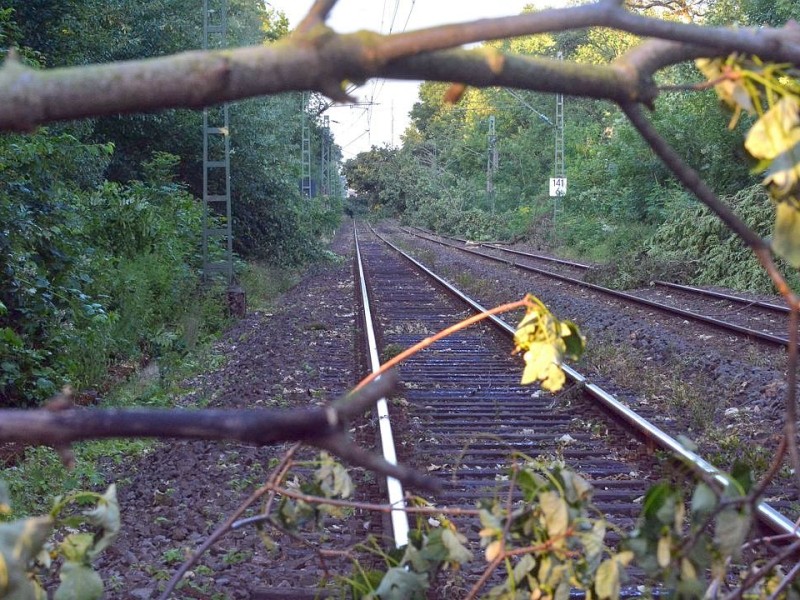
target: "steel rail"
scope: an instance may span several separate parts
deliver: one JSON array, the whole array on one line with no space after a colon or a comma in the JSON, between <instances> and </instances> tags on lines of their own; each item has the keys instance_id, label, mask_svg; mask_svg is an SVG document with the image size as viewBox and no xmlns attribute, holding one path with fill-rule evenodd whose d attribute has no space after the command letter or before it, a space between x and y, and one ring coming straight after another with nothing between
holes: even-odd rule
<instances>
[{"instance_id":1,"label":"steel rail","mask_svg":"<svg viewBox=\"0 0 800 600\"><path fill-rule=\"evenodd\" d=\"M786 306L758 300L750 300L746 298L712 290L708 290L686 285L663 281L654 281L655 284L670 288L708 296L720 299L736 302L743 304L761 307L766 309L789 314L791 310Z\"/></svg>"},{"instance_id":2,"label":"steel rail","mask_svg":"<svg viewBox=\"0 0 800 600\"><path fill-rule=\"evenodd\" d=\"M355 220L353 227L358 278L358 285L363 308L365 333L367 338L368 354L372 373L378 371L381 365L378 352L369 294L366 283ZM407 545L409 538L409 525L408 516L404 509L405 502L402 484L396 479L392 477L386 477L389 504L395 507L390 514L395 545L399 548ZM396 450L386 398L382 397L376 403L382 450L385 460L391 464L397 465Z\"/></svg>"},{"instance_id":3,"label":"steel rail","mask_svg":"<svg viewBox=\"0 0 800 600\"><path fill-rule=\"evenodd\" d=\"M508 265L513 267L570 283L658 310L674 314L720 328L739 333L749 337L777 345L788 346L790 342L787 338L767 333L683 309L666 305L622 291L616 290L550 271L493 256L476 250L462 247L458 245L418 234L410 233L428 241Z\"/></svg>"},{"instance_id":4,"label":"steel rail","mask_svg":"<svg viewBox=\"0 0 800 600\"><path fill-rule=\"evenodd\" d=\"M611 394L588 380L585 376L568 366L562 365L565 373L571 380L580 385L607 410L616 417L627 423L637 432L663 449L673 454L701 477L711 477L721 486L726 487L731 481L728 475L714 466L694 452L687 449L663 430L636 413ZM424 265L390 242L369 226L373 234L435 281L445 289L477 311L485 312L485 308L429 269ZM800 532L793 522L784 516L766 502L759 502L756 508L757 516L766 524L781 534L791 535L800 540ZM499 317L490 315L492 322L508 335L513 337L515 328Z\"/></svg>"},{"instance_id":5,"label":"steel rail","mask_svg":"<svg viewBox=\"0 0 800 600\"><path fill-rule=\"evenodd\" d=\"M754 300L731 294L660 280L654 280L653 284L678 290L730 301L749 306L757 306L765 309L788 314L791 310L786 306L758 300ZM446 236L428 231L420 227L412 226L407 229L414 229L428 235L432 234L440 238L449 239L466 244L472 244L507 253L536 259L588 270L593 270L593 266L575 261L548 256L504 247L497 242L474 242L453 236Z\"/></svg>"}]
</instances>

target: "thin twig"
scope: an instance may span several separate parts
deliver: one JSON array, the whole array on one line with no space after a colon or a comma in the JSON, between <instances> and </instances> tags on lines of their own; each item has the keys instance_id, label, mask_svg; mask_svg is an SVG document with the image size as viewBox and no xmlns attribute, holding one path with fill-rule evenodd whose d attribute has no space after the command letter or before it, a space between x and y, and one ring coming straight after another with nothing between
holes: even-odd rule
<instances>
[{"instance_id":1,"label":"thin twig","mask_svg":"<svg viewBox=\"0 0 800 600\"><path fill-rule=\"evenodd\" d=\"M790 556L800 551L800 540L786 547L782 552L774 556L757 570L750 572L737 589L723 598L723 600L741 600L745 592L748 590L765 576L776 566Z\"/></svg>"},{"instance_id":2,"label":"thin twig","mask_svg":"<svg viewBox=\"0 0 800 600\"><path fill-rule=\"evenodd\" d=\"M753 510L755 510L760 498L765 492L767 487L778 473L785 457L787 448L787 437L785 434L781 439L773 459L767 471L749 495L751 499L751 505Z\"/></svg>"},{"instance_id":3,"label":"thin twig","mask_svg":"<svg viewBox=\"0 0 800 600\"><path fill-rule=\"evenodd\" d=\"M491 561L482 574L472 587L464 600L475 600L483 587L484 587L491 576L500 564L502 562L506 559L506 555L504 553L500 553L495 559Z\"/></svg>"},{"instance_id":4,"label":"thin twig","mask_svg":"<svg viewBox=\"0 0 800 600\"><path fill-rule=\"evenodd\" d=\"M268 484L263 486L271 490L276 494L311 504L317 504L348 508L354 508L368 511L390 513L398 508L397 505L368 503L335 499L308 495L275 485ZM474 509L406 506L402 509L408 513L429 515L446 514L452 516L479 516L480 510ZM269 519L269 515L261 514L256 516L238 521L232 525L234 529L259 523Z\"/></svg>"},{"instance_id":5,"label":"thin twig","mask_svg":"<svg viewBox=\"0 0 800 600\"><path fill-rule=\"evenodd\" d=\"M438 332L434 335L426 338L397 355L382 365L379 370L372 373L364 378L355 388L356 391L368 384L387 370L392 368L411 356L428 347L437 341L483 320L490 316L529 306L530 303L527 297L521 300L504 304L475 315Z\"/></svg>"},{"instance_id":6,"label":"thin twig","mask_svg":"<svg viewBox=\"0 0 800 600\"><path fill-rule=\"evenodd\" d=\"M767 600L776 600L785 589L790 585L800 572L800 563L796 563L793 567L786 575L779 584L773 591Z\"/></svg>"}]
</instances>

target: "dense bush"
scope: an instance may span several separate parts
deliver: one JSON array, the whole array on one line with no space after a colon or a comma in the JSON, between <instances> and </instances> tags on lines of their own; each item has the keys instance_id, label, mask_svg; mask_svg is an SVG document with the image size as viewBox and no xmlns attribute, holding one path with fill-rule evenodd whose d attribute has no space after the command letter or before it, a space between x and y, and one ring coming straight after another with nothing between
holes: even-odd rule
<instances>
[{"instance_id":1,"label":"dense bush","mask_svg":"<svg viewBox=\"0 0 800 600\"><path fill-rule=\"evenodd\" d=\"M5 405L31 402L47 397L66 381L86 385L101 377L108 362L152 352L161 331L175 326L187 296L197 284L196 258L201 214L197 201L165 173L175 167L175 158L161 153L144 166L153 179L124 185L104 181L101 175L114 150L110 145L85 144L69 134L43 131L27 137L7 136L0 139L0 223L0 267L4 275L0 291L0 394Z\"/></svg>"},{"instance_id":2,"label":"dense bush","mask_svg":"<svg viewBox=\"0 0 800 600\"><path fill-rule=\"evenodd\" d=\"M193 345L206 330L221 325L224 302L206 302L210 289L200 290L199 261L202 213L198 197L202 191L200 112L175 110L145 115L120 115L56 127L29 136L0 136L0 311L0 400L6 405L30 404L49 396L66 381L81 386L95 385L111 362L138 360ZM337 199L302 199L299 190L300 121L300 94L285 95L231 105L233 226L236 251L245 258L258 258L275 265L298 264L321 256L325 236L337 226L341 205ZM61 3L50 0L11 0L10 7L0 9L0 59L12 45L30 66L56 66L153 56L201 47L203 18L195 1L165 0L155 3L86 1ZM288 33L288 21L256 0L232 0L229 4L229 45L269 43ZM316 145L320 129L312 119L312 143ZM172 17L165 27L157 26L166 13ZM287 153L287 141L297 149Z\"/></svg>"},{"instance_id":3,"label":"dense bush","mask_svg":"<svg viewBox=\"0 0 800 600\"><path fill-rule=\"evenodd\" d=\"M687 198L670 208L669 216L650 241L650 254L659 259L691 265L694 273L693 282L700 284L711 284L756 291L771 292L773 288L771 281L752 253L739 238L703 205ZM773 227L771 211L765 209L769 204L769 197L761 184L746 188L735 194L724 199L733 211L751 228L760 235L768 236Z\"/></svg>"}]
</instances>

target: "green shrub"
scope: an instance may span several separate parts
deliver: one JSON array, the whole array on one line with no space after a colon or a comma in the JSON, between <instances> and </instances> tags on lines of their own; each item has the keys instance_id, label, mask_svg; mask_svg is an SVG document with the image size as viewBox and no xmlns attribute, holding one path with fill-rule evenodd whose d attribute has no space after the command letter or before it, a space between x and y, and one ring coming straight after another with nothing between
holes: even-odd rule
<instances>
[{"instance_id":1,"label":"green shrub","mask_svg":"<svg viewBox=\"0 0 800 600\"><path fill-rule=\"evenodd\" d=\"M669 212L670 216L652 237L649 243L649 252L654 258L687 264L694 267L693 283L721 285L737 289L765 292L773 292L771 281L749 248L713 214L708 209L696 202L686 200ZM769 198L762 185L757 184L723 199L742 220L759 235L766 236L770 234L773 224L773 210ZM790 277L793 281L797 277L792 273Z\"/></svg>"},{"instance_id":2,"label":"green shrub","mask_svg":"<svg viewBox=\"0 0 800 600\"><path fill-rule=\"evenodd\" d=\"M176 349L181 316L199 288L197 258L202 213L198 202L173 180L176 158L161 152L143 166L148 181L125 185L103 181L102 174L114 148L109 145L85 144L73 136L42 131L29 137L8 136L0 140L0 223L0 268L5 276L0 284L0 397L5 405L30 404L47 397L67 381L80 386L92 385L103 377L109 362Z\"/></svg>"}]
</instances>

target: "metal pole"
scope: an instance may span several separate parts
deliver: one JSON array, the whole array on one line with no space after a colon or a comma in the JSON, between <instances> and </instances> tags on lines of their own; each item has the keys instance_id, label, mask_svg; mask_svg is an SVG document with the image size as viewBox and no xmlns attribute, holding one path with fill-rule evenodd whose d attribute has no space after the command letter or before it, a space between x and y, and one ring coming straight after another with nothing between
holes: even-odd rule
<instances>
[{"instance_id":1,"label":"metal pole","mask_svg":"<svg viewBox=\"0 0 800 600\"><path fill-rule=\"evenodd\" d=\"M327 196L331 194L330 159L330 149L331 145L330 134L330 119L328 115L324 115L323 120L321 147L320 182L320 195Z\"/></svg>"},{"instance_id":2,"label":"metal pole","mask_svg":"<svg viewBox=\"0 0 800 600\"><path fill-rule=\"evenodd\" d=\"M221 107L213 109L204 108L203 119L203 220L202 243L203 275L206 280L215 274L224 274L230 286L233 278L233 247L230 166L229 104L225 103ZM222 49L225 45L227 30L227 0L204 0L203 5L204 16L203 49L208 50L210 46ZM212 227L212 218L224 216L223 227ZM223 261L218 257L221 250L223 257Z\"/></svg>"},{"instance_id":3,"label":"metal pole","mask_svg":"<svg viewBox=\"0 0 800 600\"><path fill-rule=\"evenodd\" d=\"M490 114L489 119L488 148L487 151L487 169L486 184L487 198L493 214L495 211L495 200L494 175L498 167L497 139L495 125L495 116Z\"/></svg>"}]
</instances>

